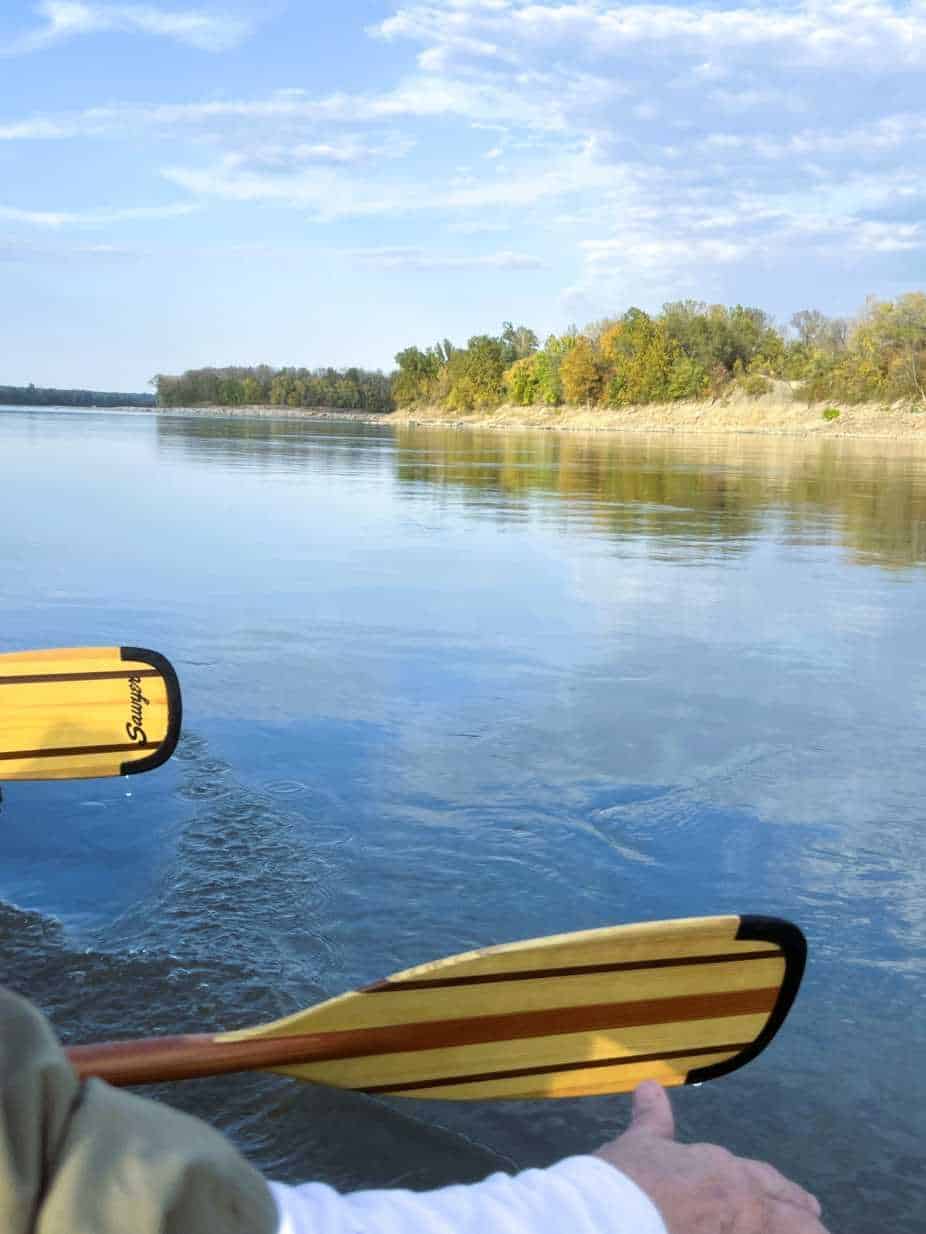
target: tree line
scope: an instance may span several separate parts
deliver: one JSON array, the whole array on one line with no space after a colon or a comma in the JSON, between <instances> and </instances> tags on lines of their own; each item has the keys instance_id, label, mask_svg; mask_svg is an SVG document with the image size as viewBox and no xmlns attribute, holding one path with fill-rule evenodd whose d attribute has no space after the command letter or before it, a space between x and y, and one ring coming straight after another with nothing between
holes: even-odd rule
<instances>
[{"instance_id":1,"label":"tree line","mask_svg":"<svg viewBox=\"0 0 926 1234\"><path fill-rule=\"evenodd\" d=\"M438 405L453 410L491 409L502 404L555 406L567 404L615 408L637 404L715 397L738 390L754 397L770 391L774 378L797 382L797 395L811 401L830 399L845 402L905 400L926 404L926 294L915 291L888 302L869 298L863 312L854 320L828 317L815 309L794 313L787 329L780 329L762 309L740 306L728 307L691 300L668 302L656 316L634 307L619 315L548 337L542 346L533 330L506 322L499 336L473 335L462 349L445 340L425 349L410 347L396 355L397 370L392 377L392 393L397 406Z\"/></svg>"},{"instance_id":2,"label":"tree line","mask_svg":"<svg viewBox=\"0 0 926 1234\"><path fill-rule=\"evenodd\" d=\"M104 392L80 389L41 388L31 384L27 386L0 386L0 405L35 406L123 407L150 407L155 405L155 395L148 393L130 393Z\"/></svg>"},{"instance_id":3,"label":"tree line","mask_svg":"<svg viewBox=\"0 0 926 1234\"><path fill-rule=\"evenodd\" d=\"M262 365L251 367L204 368L188 370L179 376L160 374L153 379L159 407L180 407L206 404L224 406L268 405L286 407L327 407L380 413L393 410L390 377L381 372L352 368L340 370L332 368L274 368Z\"/></svg>"},{"instance_id":4,"label":"tree line","mask_svg":"<svg viewBox=\"0 0 926 1234\"><path fill-rule=\"evenodd\" d=\"M543 344L532 329L505 322L499 335L473 335L462 348L445 339L427 348L409 347L395 355L396 369L390 374L362 369L242 367L192 369L179 376L159 375L154 379L159 406L254 405L339 408L380 413L397 407L434 406L463 411L495 408L502 404L559 406L565 404L609 408L686 399L716 398L739 391L754 397L772 390L772 380L789 380L807 401L876 402L910 401L926 405L926 294L914 291L889 302L870 297L857 319L829 317L817 310L797 311L783 329L762 309L738 305L730 307L688 299L666 303L655 316L635 307L621 314L547 337Z\"/></svg>"}]
</instances>

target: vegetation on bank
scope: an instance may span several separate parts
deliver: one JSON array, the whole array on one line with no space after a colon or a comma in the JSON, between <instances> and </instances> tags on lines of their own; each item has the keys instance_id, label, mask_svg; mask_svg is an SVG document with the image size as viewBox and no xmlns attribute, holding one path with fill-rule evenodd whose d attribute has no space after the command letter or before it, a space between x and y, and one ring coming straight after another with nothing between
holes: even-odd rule
<instances>
[{"instance_id":1,"label":"vegetation on bank","mask_svg":"<svg viewBox=\"0 0 926 1234\"><path fill-rule=\"evenodd\" d=\"M792 316L788 333L777 328L763 310L738 306L731 308L690 300L668 303L656 317L632 307L623 315L549 337L541 347L534 331L505 322L500 336L474 335L465 348L455 348L447 339L423 351L413 346L396 355L398 370L392 377L392 393L398 407L428 405L463 411L493 409L505 403L522 406L567 404L609 408L692 399L716 398L739 391L754 398L771 391L771 378L798 382L797 395L811 402L825 399L847 403L910 401L926 405L926 295L916 292L887 303L869 299L862 314L852 322L807 309Z\"/></svg>"},{"instance_id":2,"label":"vegetation on bank","mask_svg":"<svg viewBox=\"0 0 926 1234\"><path fill-rule=\"evenodd\" d=\"M392 375L360 369L241 367L191 369L179 376L159 375L154 379L159 406L242 406L321 407L379 413L427 405L453 411L492 410L504 404L613 408L742 394L756 398L770 391L772 379L792 381L799 399L845 403L906 401L926 405L926 294L917 292L886 302L870 298L859 318L850 321L807 309L793 315L787 329L780 329L763 310L740 306L728 307L689 300L667 303L655 317L637 308L540 342L533 329L505 322L500 335L473 335L464 348L445 340L423 350L414 345L398 353Z\"/></svg>"},{"instance_id":3,"label":"vegetation on bank","mask_svg":"<svg viewBox=\"0 0 926 1234\"><path fill-rule=\"evenodd\" d=\"M155 395L148 393L128 393L106 392L78 389L41 388L31 384L24 387L0 385L0 405L33 406L125 407L151 407L155 405Z\"/></svg>"},{"instance_id":4,"label":"vegetation on bank","mask_svg":"<svg viewBox=\"0 0 926 1234\"><path fill-rule=\"evenodd\" d=\"M381 412L393 411L390 378L382 372L351 368L345 370L292 368L274 369L268 365L250 367L203 368L184 372L181 376L157 375L154 379L159 407L182 407L206 404L223 406L268 405L287 407L320 407Z\"/></svg>"},{"instance_id":5,"label":"vegetation on bank","mask_svg":"<svg viewBox=\"0 0 926 1234\"><path fill-rule=\"evenodd\" d=\"M848 404L904 402L926 407L926 294L914 291L889 302L870 297L861 315L851 321L808 309L794 314L784 331L761 308L715 306L693 300L670 302L654 317L638 308L540 341L533 330L507 322L499 335L475 335L461 348L446 339L423 350L414 345L398 353L393 374L361 369L242 367L192 369L179 376L160 374L153 379L159 407L264 405L294 408L313 407L382 413L421 405L452 411L494 410L502 405L559 407L565 405L612 409L682 400L716 399L739 393L755 398L771 391L771 380L789 380L798 399ZM154 395L29 387L0 386L0 404L152 407Z\"/></svg>"}]
</instances>

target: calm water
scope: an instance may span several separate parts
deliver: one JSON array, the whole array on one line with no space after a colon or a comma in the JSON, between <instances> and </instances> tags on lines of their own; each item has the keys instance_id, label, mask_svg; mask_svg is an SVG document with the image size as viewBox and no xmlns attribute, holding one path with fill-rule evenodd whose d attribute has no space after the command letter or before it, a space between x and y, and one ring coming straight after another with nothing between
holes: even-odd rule
<instances>
[{"instance_id":1,"label":"calm water","mask_svg":"<svg viewBox=\"0 0 926 1234\"><path fill-rule=\"evenodd\" d=\"M833 1234L914 1234L926 1209L923 991L926 974L926 758L926 454L869 442L471 434L333 423L15 410L0 412L0 650L73 644L146 644L172 658L185 691L185 736L167 768L127 781L7 785L0 813L0 951L4 981L39 1001L67 1039L246 1025L427 959L498 941L649 918L729 912L775 913L796 919L810 940L809 974L787 1025L768 1052L736 1075L675 1096L682 1134L771 1160L821 1194ZM277 1178L324 1178L343 1186L433 1186L592 1147L625 1123L627 1099L488 1105L389 1101L312 1089L282 1079L249 1077L177 1084L158 1093L216 1122Z\"/></svg>"}]
</instances>

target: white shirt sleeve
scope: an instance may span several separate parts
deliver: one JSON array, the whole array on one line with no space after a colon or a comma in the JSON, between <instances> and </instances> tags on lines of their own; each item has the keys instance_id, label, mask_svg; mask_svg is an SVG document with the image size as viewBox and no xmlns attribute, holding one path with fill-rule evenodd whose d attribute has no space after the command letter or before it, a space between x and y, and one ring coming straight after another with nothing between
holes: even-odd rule
<instances>
[{"instance_id":1,"label":"white shirt sleeve","mask_svg":"<svg viewBox=\"0 0 926 1234\"><path fill-rule=\"evenodd\" d=\"M399 1189L362 1191L343 1195L323 1183L311 1183L299 1186L269 1183L279 1211L278 1234L668 1234L656 1206L636 1184L608 1163L591 1156L573 1156L547 1169L530 1169L513 1176L497 1172L478 1184L451 1186L434 1191L418 1193Z\"/></svg>"}]
</instances>

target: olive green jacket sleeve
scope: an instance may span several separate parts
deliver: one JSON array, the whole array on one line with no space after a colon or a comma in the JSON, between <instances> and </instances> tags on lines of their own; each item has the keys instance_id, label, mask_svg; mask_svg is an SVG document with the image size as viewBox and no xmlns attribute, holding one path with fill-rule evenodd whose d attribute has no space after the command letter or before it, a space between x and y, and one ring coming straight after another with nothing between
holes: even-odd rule
<instances>
[{"instance_id":1,"label":"olive green jacket sleeve","mask_svg":"<svg viewBox=\"0 0 926 1234\"><path fill-rule=\"evenodd\" d=\"M46 1021L27 1001L0 989L0 1231L4 1234L275 1234L278 1219L275 1202L263 1177L249 1165L223 1136L200 1121L149 1100L114 1089L96 1079L80 1084Z\"/></svg>"}]
</instances>

